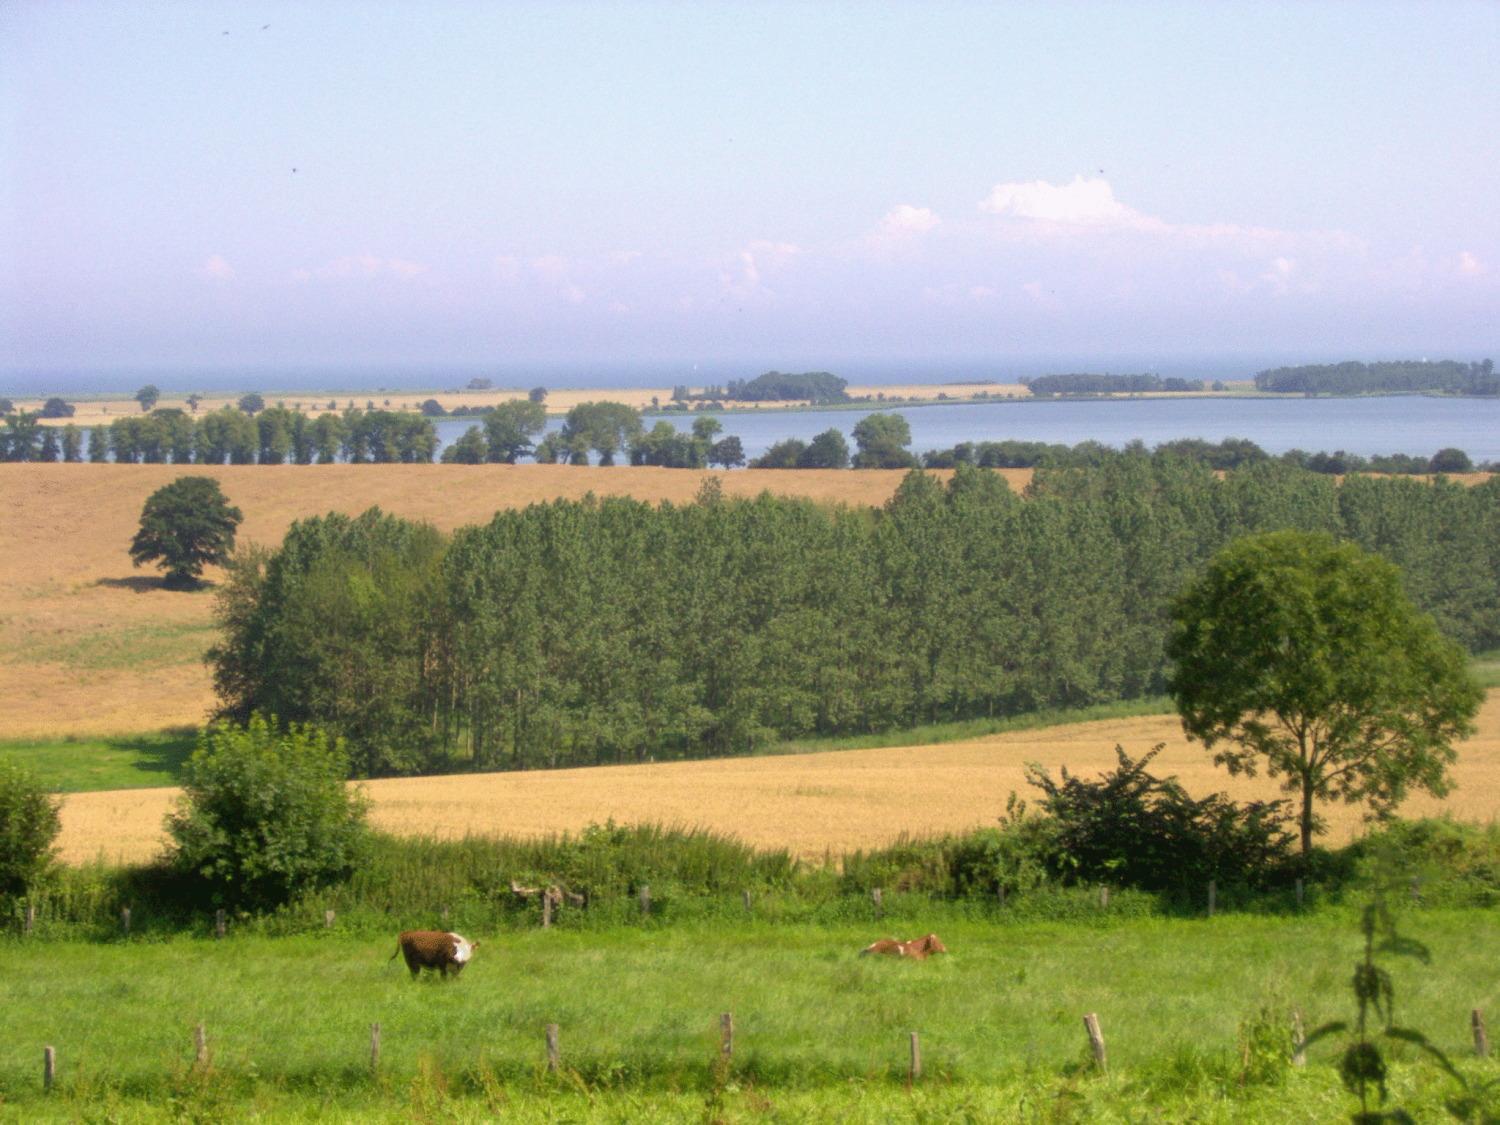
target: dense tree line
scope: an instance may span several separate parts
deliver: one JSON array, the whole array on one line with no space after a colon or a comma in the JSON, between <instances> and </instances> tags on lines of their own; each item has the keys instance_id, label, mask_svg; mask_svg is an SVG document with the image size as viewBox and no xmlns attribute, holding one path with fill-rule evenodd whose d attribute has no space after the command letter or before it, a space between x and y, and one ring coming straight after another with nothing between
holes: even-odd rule
<instances>
[{"instance_id":1,"label":"dense tree line","mask_svg":"<svg viewBox=\"0 0 1500 1125\"><path fill-rule=\"evenodd\" d=\"M1217 470L1227 470L1274 459L1314 472L1338 475L1365 472L1388 474L1414 474L1497 471L1500 467L1490 462L1476 466L1464 451L1448 447L1427 458L1401 453L1366 456L1341 451L1311 453L1296 448L1274 456L1246 438L1228 438L1216 443L1196 438L1183 438L1158 444L1152 451L1156 456L1171 456L1197 461ZM952 468L961 463L987 468L1086 467L1097 465L1118 452L1112 447L1091 440L1072 445L1031 441L1010 440L995 442L962 442L948 449L927 451L921 458L926 468ZM1127 454L1145 453L1145 445L1137 440L1124 447Z\"/></svg>"},{"instance_id":2,"label":"dense tree line","mask_svg":"<svg viewBox=\"0 0 1500 1125\"><path fill-rule=\"evenodd\" d=\"M1342 484L1277 462L1259 462L1221 478L1202 463L1138 454L1114 454L1092 469L1042 469L1023 499L992 473L961 465L947 485L913 472L884 509L850 509L785 498L721 499L709 484L697 504L656 506L621 498L529 506L450 536L373 510L358 518L334 515L297 522L277 552L247 554L232 568L219 602L223 639L210 658L226 714L323 722L348 739L357 772L375 774L472 767L521 768L744 753L777 738L880 730L925 722L1083 705L1162 692L1167 604L1220 546L1247 532L1289 527L1344 536L1401 565L1410 596L1471 651L1500 646L1500 486L1357 477Z\"/></svg>"},{"instance_id":3,"label":"dense tree line","mask_svg":"<svg viewBox=\"0 0 1500 1125\"><path fill-rule=\"evenodd\" d=\"M1030 379L1028 385L1032 395L1042 397L1057 395L1137 393L1153 392L1198 392L1204 389L1203 380L1189 380L1177 377L1163 377L1153 374L1121 374L1070 373L1045 375Z\"/></svg>"},{"instance_id":4,"label":"dense tree line","mask_svg":"<svg viewBox=\"0 0 1500 1125\"><path fill-rule=\"evenodd\" d=\"M791 400L805 400L814 404L848 402L847 380L827 372L785 373L771 371L750 380L730 380L726 385L711 385L696 393L686 386L674 387L672 398L676 402L720 400L753 402Z\"/></svg>"},{"instance_id":5,"label":"dense tree line","mask_svg":"<svg viewBox=\"0 0 1500 1125\"><path fill-rule=\"evenodd\" d=\"M1412 392L1435 391L1464 394L1491 395L1500 394L1500 376L1495 375L1493 361L1486 359L1480 362L1442 361L1389 361L1370 363L1348 361L1336 364L1289 366L1262 371L1255 375L1256 388L1264 391L1315 394L1354 394L1374 392Z\"/></svg>"},{"instance_id":6,"label":"dense tree line","mask_svg":"<svg viewBox=\"0 0 1500 1125\"><path fill-rule=\"evenodd\" d=\"M280 406L253 413L229 407L196 417L175 408L161 408L88 428L86 455L90 462L201 464L271 464L431 462L439 440L429 417L381 410L350 411L313 417ZM72 424L58 428L40 426L34 414L7 415L5 429L0 432L0 459L12 461L80 461L86 456L82 429Z\"/></svg>"}]
</instances>

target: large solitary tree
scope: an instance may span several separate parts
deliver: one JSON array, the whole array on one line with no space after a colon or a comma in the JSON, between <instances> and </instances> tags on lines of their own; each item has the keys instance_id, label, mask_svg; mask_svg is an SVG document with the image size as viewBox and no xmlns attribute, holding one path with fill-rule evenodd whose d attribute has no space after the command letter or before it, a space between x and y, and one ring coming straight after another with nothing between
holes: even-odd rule
<instances>
[{"instance_id":1,"label":"large solitary tree","mask_svg":"<svg viewBox=\"0 0 1500 1125\"><path fill-rule=\"evenodd\" d=\"M243 517L239 508L230 506L214 477L184 476L159 489L148 498L144 506L139 527L130 547L130 555L136 566L158 560L167 571L164 581L168 587L189 588L195 584L205 565L226 563L233 549L236 530Z\"/></svg>"},{"instance_id":2,"label":"large solitary tree","mask_svg":"<svg viewBox=\"0 0 1500 1125\"><path fill-rule=\"evenodd\" d=\"M1451 788L1446 768L1457 758L1452 743L1469 733L1483 694L1467 671L1465 655L1404 593L1398 568L1377 556L1324 534L1284 531L1246 537L1227 546L1175 603L1166 649L1173 666L1168 685L1189 738L1200 740L1231 773L1252 776L1261 768L1300 796L1301 851L1306 856L1319 825L1314 802L1334 800L1364 804L1376 815L1388 814L1415 788L1441 796Z\"/></svg>"}]
</instances>

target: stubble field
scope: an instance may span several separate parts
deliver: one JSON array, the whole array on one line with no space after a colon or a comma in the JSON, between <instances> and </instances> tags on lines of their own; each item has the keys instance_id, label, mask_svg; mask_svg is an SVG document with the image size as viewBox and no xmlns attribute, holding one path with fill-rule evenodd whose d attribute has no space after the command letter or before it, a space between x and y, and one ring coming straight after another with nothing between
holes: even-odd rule
<instances>
[{"instance_id":1,"label":"stubble field","mask_svg":"<svg viewBox=\"0 0 1500 1125\"><path fill-rule=\"evenodd\" d=\"M1173 715L1095 721L933 745L823 752L809 754L576 769L377 780L366 783L375 827L398 834L462 837L467 834L536 836L581 829L592 822L659 823L710 827L759 847L784 847L808 859L887 844L903 835L930 835L992 824L1004 810L1008 793L1035 794L1025 781L1025 765L1036 761L1056 775L1063 764L1076 774L1091 774L1113 767L1116 743L1136 758L1160 741L1167 745L1153 768L1175 775L1196 795L1224 789L1239 799L1275 797L1279 790L1266 779L1231 779L1198 744L1188 743ZM61 852L66 861L150 859L163 847L162 821L178 793L172 787L71 794L63 798ZM1402 807L1406 816L1448 813L1466 820L1493 821L1500 792L1500 690L1489 694L1479 717L1479 732L1459 747L1455 792L1445 800L1415 796ZM1329 806L1329 843L1345 842L1362 828L1358 808Z\"/></svg>"}]
</instances>

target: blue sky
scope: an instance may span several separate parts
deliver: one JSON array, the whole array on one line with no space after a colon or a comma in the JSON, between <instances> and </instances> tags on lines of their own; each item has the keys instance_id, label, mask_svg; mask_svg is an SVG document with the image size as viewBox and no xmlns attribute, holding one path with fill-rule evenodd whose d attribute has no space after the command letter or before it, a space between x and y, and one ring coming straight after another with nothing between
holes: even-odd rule
<instances>
[{"instance_id":1,"label":"blue sky","mask_svg":"<svg viewBox=\"0 0 1500 1125\"><path fill-rule=\"evenodd\" d=\"M0 2L0 369L554 363L701 363L706 371L969 360L1003 366L1051 357L1170 360L1218 354L1310 358L1493 354L1500 276L1500 4L850 4L34 3Z\"/></svg>"}]
</instances>

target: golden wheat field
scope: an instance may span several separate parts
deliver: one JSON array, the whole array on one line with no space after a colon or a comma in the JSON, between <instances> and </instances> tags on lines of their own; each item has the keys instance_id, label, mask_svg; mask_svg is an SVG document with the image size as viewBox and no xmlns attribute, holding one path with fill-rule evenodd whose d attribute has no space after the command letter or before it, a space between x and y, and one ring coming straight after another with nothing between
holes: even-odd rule
<instances>
[{"instance_id":1,"label":"golden wheat field","mask_svg":"<svg viewBox=\"0 0 1500 1125\"><path fill-rule=\"evenodd\" d=\"M344 391L304 390L263 395L268 404L281 403L312 416L327 412L331 401L341 411L351 404L362 409L372 403L378 408L413 412L432 397L447 409L482 407L528 397L528 388L497 388L451 392L442 390L391 392L380 390ZM940 394L950 399L969 399L982 392L992 397L1029 398L1029 388L1019 383L973 383L929 384L916 382L898 385L849 385L845 392L853 398L883 396L887 400L898 398L918 402L937 401ZM672 387L626 388L550 389L544 403L549 414L561 415L583 402L602 401L620 402L640 410L671 402ZM139 403L129 396L85 398L73 402L75 413L70 418L42 420L44 424L89 426L108 423L119 417L139 415ZM237 404L240 393L214 393L200 396L198 414ZM156 407L189 410L186 393L163 394ZM804 405L793 401L766 401L748 409L777 409ZM45 398L17 400L19 410L39 411Z\"/></svg>"},{"instance_id":2,"label":"golden wheat field","mask_svg":"<svg viewBox=\"0 0 1500 1125\"><path fill-rule=\"evenodd\" d=\"M650 501L690 502L708 475L717 476L728 495L756 495L763 490L855 505L883 504L901 481L902 472L814 470L707 472L655 468L524 465L193 466L0 463L0 738L127 732L200 722L214 702L201 655L212 641L212 593L164 591L154 569L134 569L126 552L149 493L185 473L212 475L244 516L239 542L278 543L293 520L334 510L354 514L373 506L446 529L486 521L496 510L584 494L627 495ZM1029 471L1006 471L1014 488L1024 487Z\"/></svg>"},{"instance_id":3,"label":"golden wheat field","mask_svg":"<svg viewBox=\"0 0 1500 1125\"><path fill-rule=\"evenodd\" d=\"M1174 716L1097 721L936 745L829 752L804 755L545 771L381 780L367 783L374 825L391 833L453 837L490 834L537 835L575 830L605 820L707 826L761 847L784 847L807 859L877 846L906 834L926 835L992 824L1012 791L1028 795L1023 769L1027 762L1087 775L1113 767L1117 742L1134 757L1166 742L1153 769L1176 774L1195 795L1224 789L1239 799L1276 796L1276 788L1265 780L1230 779L1200 746L1186 741ZM178 791L166 788L75 794L64 798L60 847L64 860L144 860L160 852L162 822ZM1462 744L1454 776L1458 787L1447 800L1414 797L1402 809L1409 816L1446 812L1467 820L1492 821L1500 809L1500 691L1493 691L1482 708L1477 735ZM1344 806L1326 807L1332 842L1347 840L1362 826L1358 811Z\"/></svg>"}]
</instances>

